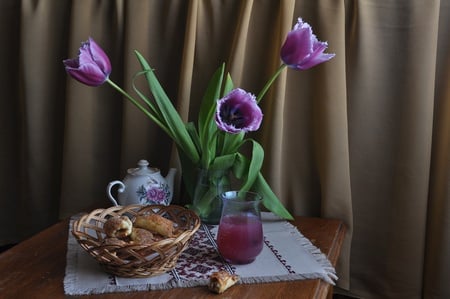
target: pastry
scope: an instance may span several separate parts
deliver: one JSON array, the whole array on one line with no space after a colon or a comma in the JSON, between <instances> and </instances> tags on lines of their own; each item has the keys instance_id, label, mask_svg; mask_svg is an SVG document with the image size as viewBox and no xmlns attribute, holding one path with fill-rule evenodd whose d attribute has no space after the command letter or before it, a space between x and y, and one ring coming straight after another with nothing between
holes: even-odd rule
<instances>
[{"instance_id":1,"label":"pastry","mask_svg":"<svg viewBox=\"0 0 450 299\"><path fill-rule=\"evenodd\" d=\"M165 237L174 237L174 222L160 215L156 214L145 214L143 215L138 215L135 220L134 225L135 227L142 228L161 235Z\"/></svg>"},{"instance_id":2,"label":"pastry","mask_svg":"<svg viewBox=\"0 0 450 299\"><path fill-rule=\"evenodd\" d=\"M126 245L129 244L125 241L115 237L108 237L104 239L102 243L104 245L110 245L119 246L121 247Z\"/></svg>"},{"instance_id":3,"label":"pastry","mask_svg":"<svg viewBox=\"0 0 450 299\"><path fill-rule=\"evenodd\" d=\"M114 216L110 218L104 223L103 229L106 235L109 237L123 238L128 236L131 234L133 225L130 219L126 216Z\"/></svg>"},{"instance_id":4,"label":"pastry","mask_svg":"<svg viewBox=\"0 0 450 299\"><path fill-rule=\"evenodd\" d=\"M131 240L135 243L140 244L149 244L154 242L157 240L153 234L153 233L145 229L141 228L134 227L130 236Z\"/></svg>"},{"instance_id":5,"label":"pastry","mask_svg":"<svg viewBox=\"0 0 450 299\"><path fill-rule=\"evenodd\" d=\"M208 286L209 290L210 290L216 293L222 293L229 288L235 284L241 278L237 275L228 273L227 271L221 270L222 271L215 272L210 276L210 280Z\"/></svg>"}]
</instances>

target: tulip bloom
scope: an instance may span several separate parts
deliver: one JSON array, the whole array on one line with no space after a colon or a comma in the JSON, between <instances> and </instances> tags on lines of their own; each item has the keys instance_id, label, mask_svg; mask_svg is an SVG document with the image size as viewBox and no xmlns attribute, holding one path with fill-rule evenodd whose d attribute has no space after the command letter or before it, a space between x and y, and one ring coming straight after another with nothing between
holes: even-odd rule
<instances>
[{"instance_id":1,"label":"tulip bloom","mask_svg":"<svg viewBox=\"0 0 450 299\"><path fill-rule=\"evenodd\" d=\"M74 59L67 59L63 61L67 73L80 82L90 86L98 86L104 83L108 78L112 70L110 61L107 55L93 39L89 37L89 40L83 43L79 50L78 57Z\"/></svg>"},{"instance_id":2,"label":"tulip bloom","mask_svg":"<svg viewBox=\"0 0 450 299\"><path fill-rule=\"evenodd\" d=\"M281 49L281 59L290 68L301 70L305 70L327 61L334 57L336 55L324 53L328 46L327 42L320 42L313 33L310 25L299 18L297 23L294 27L292 31L289 32L285 41Z\"/></svg>"},{"instance_id":3,"label":"tulip bloom","mask_svg":"<svg viewBox=\"0 0 450 299\"><path fill-rule=\"evenodd\" d=\"M216 125L223 131L235 134L242 132L254 131L258 130L262 121L263 114L257 103L254 95L238 88L233 90L227 95L221 99L218 100L216 114Z\"/></svg>"}]
</instances>

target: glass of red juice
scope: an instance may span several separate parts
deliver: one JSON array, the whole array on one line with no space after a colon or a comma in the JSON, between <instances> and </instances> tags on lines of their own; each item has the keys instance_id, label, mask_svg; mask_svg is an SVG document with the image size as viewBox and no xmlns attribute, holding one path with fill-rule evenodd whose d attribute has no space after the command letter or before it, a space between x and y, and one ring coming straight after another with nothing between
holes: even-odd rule
<instances>
[{"instance_id":1,"label":"glass of red juice","mask_svg":"<svg viewBox=\"0 0 450 299\"><path fill-rule=\"evenodd\" d=\"M234 191L229 191L221 194L220 196L223 202L222 212L218 230L217 241L218 249L223 258L228 262L234 264L247 264L253 262L263 249L263 233L260 210L260 205L262 198L259 194L254 192Z\"/></svg>"}]
</instances>

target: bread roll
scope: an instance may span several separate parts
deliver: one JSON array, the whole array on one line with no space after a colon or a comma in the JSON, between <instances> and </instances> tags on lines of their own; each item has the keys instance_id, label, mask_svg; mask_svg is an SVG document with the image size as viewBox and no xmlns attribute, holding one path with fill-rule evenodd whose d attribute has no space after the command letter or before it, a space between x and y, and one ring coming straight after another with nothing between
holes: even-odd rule
<instances>
[{"instance_id":1,"label":"bread roll","mask_svg":"<svg viewBox=\"0 0 450 299\"><path fill-rule=\"evenodd\" d=\"M123 238L128 236L131 234L133 225L130 219L126 216L113 216L106 221L103 227L105 234L109 237Z\"/></svg>"},{"instance_id":2,"label":"bread roll","mask_svg":"<svg viewBox=\"0 0 450 299\"><path fill-rule=\"evenodd\" d=\"M144 215L138 215L135 220L134 226L138 228L142 228L161 235L165 237L174 237L174 222L160 215L156 214L146 214Z\"/></svg>"}]
</instances>

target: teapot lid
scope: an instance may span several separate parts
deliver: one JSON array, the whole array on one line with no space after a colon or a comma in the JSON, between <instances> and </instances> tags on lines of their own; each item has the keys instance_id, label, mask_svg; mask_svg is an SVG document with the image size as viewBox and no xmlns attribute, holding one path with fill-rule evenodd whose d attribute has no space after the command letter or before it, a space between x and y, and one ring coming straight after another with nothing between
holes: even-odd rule
<instances>
[{"instance_id":1,"label":"teapot lid","mask_svg":"<svg viewBox=\"0 0 450 299\"><path fill-rule=\"evenodd\" d=\"M159 171L158 169L154 168L148 167L149 164L147 160L139 160L137 164L138 166L138 168L131 168L127 170L128 174L133 175L150 175L155 173Z\"/></svg>"}]
</instances>

